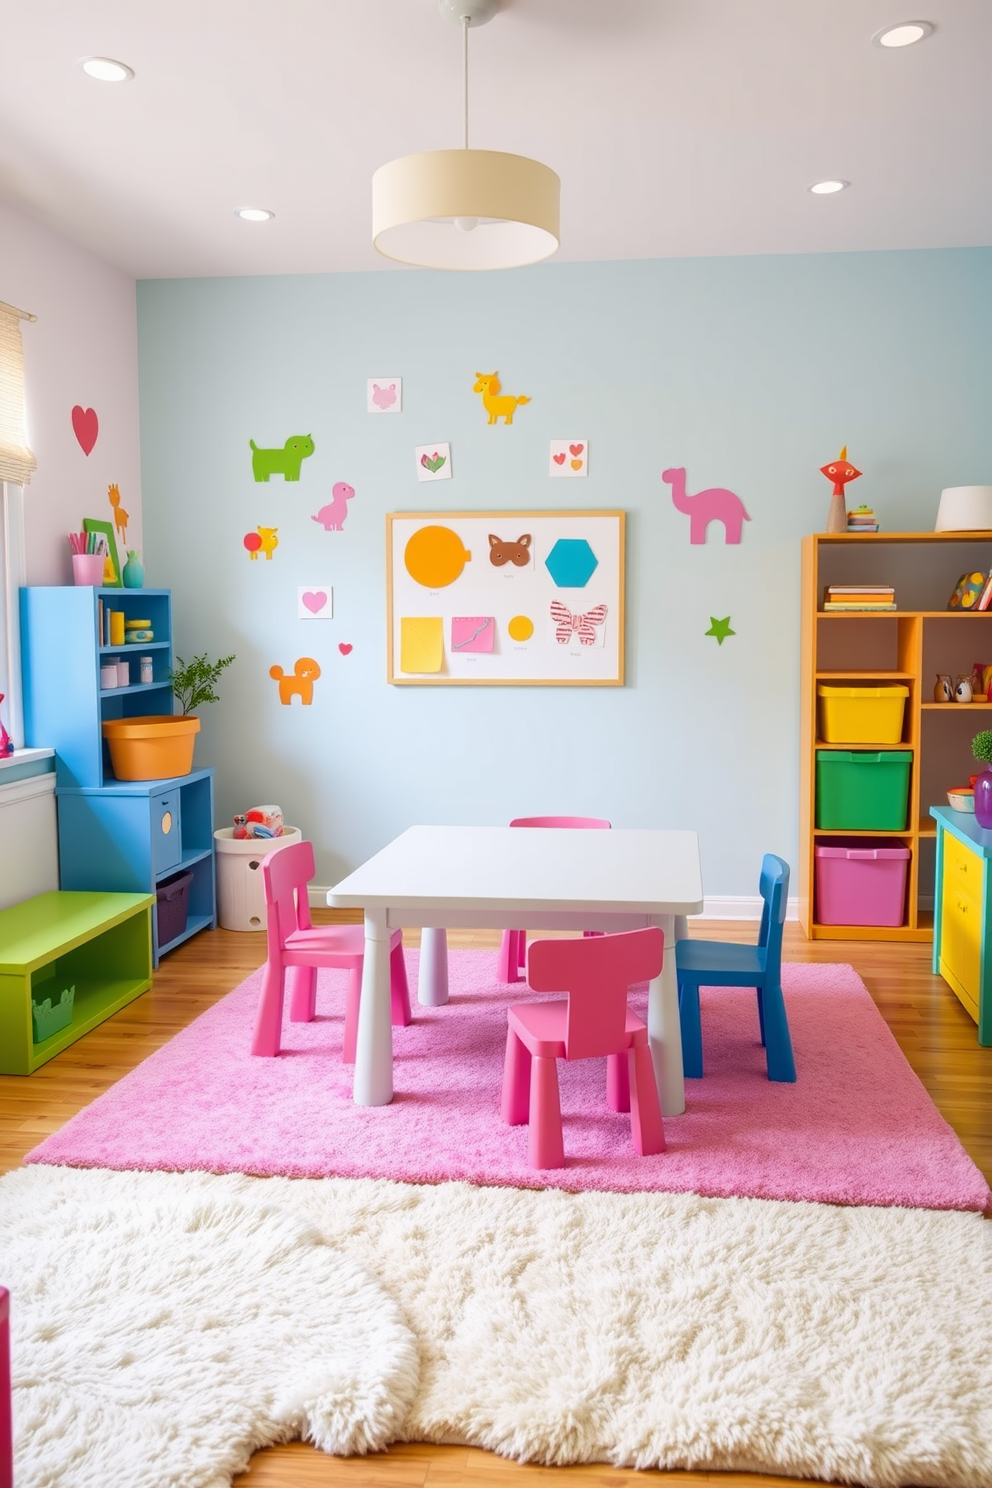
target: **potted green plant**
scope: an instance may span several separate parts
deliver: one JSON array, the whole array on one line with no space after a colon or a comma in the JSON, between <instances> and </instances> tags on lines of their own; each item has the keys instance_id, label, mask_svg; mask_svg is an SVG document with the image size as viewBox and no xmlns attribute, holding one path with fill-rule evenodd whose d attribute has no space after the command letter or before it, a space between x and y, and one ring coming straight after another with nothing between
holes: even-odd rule
<instances>
[{"instance_id":1,"label":"potted green plant","mask_svg":"<svg viewBox=\"0 0 992 1488\"><path fill-rule=\"evenodd\" d=\"M215 686L223 671L236 659L233 654L211 663L204 652L187 663L177 655L176 660L178 664L168 674L175 698L180 703L180 711L183 716L187 716L204 703L219 701Z\"/></svg>"},{"instance_id":2,"label":"potted green plant","mask_svg":"<svg viewBox=\"0 0 992 1488\"><path fill-rule=\"evenodd\" d=\"M195 735L200 729L200 719L192 714L192 709L217 700L216 684L221 674L235 659L233 654L211 663L205 653L187 662L176 656L177 665L166 674L181 711L177 714L116 719L103 722L103 733L108 742L114 774L119 780L147 780L166 779L189 774L192 770Z\"/></svg>"},{"instance_id":3,"label":"potted green plant","mask_svg":"<svg viewBox=\"0 0 992 1488\"><path fill-rule=\"evenodd\" d=\"M981 773L974 780L974 799L976 823L983 828L992 828L992 729L981 731L973 737L972 749L975 759L980 762L983 768Z\"/></svg>"}]
</instances>

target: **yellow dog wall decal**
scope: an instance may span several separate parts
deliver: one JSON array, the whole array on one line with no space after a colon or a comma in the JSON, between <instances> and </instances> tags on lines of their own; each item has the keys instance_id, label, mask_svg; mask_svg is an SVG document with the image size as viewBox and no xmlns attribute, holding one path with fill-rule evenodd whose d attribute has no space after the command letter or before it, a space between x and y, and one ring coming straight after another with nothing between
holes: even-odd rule
<instances>
[{"instance_id":1,"label":"yellow dog wall decal","mask_svg":"<svg viewBox=\"0 0 992 1488\"><path fill-rule=\"evenodd\" d=\"M495 424L502 416L506 425L511 425L517 406L531 402L530 397L525 395L517 396L502 394L498 373L491 374L476 374L476 380L473 391L482 395L483 404L488 414L488 424Z\"/></svg>"}]
</instances>

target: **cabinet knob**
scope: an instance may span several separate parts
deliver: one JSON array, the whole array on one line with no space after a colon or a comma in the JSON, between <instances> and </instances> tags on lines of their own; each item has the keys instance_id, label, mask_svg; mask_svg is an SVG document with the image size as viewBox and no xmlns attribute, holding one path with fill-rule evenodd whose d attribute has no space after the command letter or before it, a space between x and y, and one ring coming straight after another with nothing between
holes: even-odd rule
<instances>
[{"instance_id":1,"label":"cabinet knob","mask_svg":"<svg viewBox=\"0 0 992 1488\"><path fill-rule=\"evenodd\" d=\"M167 810L163 814L161 820L161 829L164 835L168 835L172 828L173 823L173 819L171 811Z\"/></svg>"}]
</instances>

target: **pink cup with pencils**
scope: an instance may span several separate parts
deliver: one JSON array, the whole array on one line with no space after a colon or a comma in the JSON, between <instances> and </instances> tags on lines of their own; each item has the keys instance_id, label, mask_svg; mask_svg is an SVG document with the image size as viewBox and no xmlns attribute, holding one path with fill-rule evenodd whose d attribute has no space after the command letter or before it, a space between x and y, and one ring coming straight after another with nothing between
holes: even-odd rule
<instances>
[{"instance_id":1,"label":"pink cup with pencils","mask_svg":"<svg viewBox=\"0 0 992 1488\"><path fill-rule=\"evenodd\" d=\"M75 585L102 586L106 553L104 539L97 534L84 532L68 534L72 553L73 580Z\"/></svg>"}]
</instances>

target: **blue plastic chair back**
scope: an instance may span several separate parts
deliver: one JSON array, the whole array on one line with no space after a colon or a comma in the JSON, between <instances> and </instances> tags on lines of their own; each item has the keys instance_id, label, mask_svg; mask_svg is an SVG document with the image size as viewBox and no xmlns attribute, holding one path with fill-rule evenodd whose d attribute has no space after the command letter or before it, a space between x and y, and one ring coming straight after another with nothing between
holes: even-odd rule
<instances>
[{"instance_id":1,"label":"blue plastic chair back","mask_svg":"<svg viewBox=\"0 0 992 1488\"><path fill-rule=\"evenodd\" d=\"M777 980L780 976L783 930L787 909L790 869L786 862L774 854L767 854L763 856L759 885L759 891L764 902L758 944L765 949L765 968L766 978Z\"/></svg>"}]
</instances>

